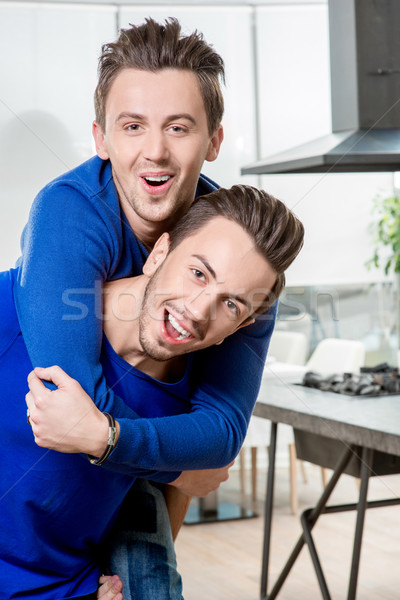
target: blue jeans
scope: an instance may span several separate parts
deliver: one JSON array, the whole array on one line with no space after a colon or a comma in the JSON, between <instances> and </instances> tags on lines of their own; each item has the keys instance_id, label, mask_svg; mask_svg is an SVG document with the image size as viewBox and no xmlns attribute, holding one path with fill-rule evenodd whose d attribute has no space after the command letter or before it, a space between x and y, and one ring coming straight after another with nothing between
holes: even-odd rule
<instances>
[{"instance_id":1,"label":"blue jeans","mask_svg":"<svg viewBox=\"0 0 400 600\"><path fill-rule=\"evenodd\" d=\"M108 573L119 575L123 583L123 592L124 600L183 600L181 578L177 570L176 556L170 527L170 523L162 487L145 480L137 479L124 501L117 521L109 538L107 546L108 558Z\"/></svg>"}]
</instances>

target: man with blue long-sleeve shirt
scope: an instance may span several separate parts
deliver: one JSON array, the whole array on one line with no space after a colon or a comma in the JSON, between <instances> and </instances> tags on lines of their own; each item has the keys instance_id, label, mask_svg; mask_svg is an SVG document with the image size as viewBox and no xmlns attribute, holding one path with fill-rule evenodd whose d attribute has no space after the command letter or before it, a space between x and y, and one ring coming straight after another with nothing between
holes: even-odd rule
<instances>
[{"instance_id":1,"label":"man with blue long-sleeve shirt","mask_svg":"<svg viewBox=\"0 0 400 600\"><path fill-rule=\"evenodd\" d=\"M31 391L26 397L30 430L24 418L26 377L31 367L14 307L13 292L16 271L0 273L0 375L5 393L0 397L0 436L4 443L0 476L0 588L11 598L92 600L99 575L95 549L108 533L134 475L146 475L160 481L169 480L171 471L186 467L186 460L178 454L172 458L168 471L154 472L151 453L139 456L129 475L97 467L118 444L119 423L124 419L142 420L149 429L149 437L159 434L158 422L162 422L194 453L195 447L179 428L179 418L191 410L191 391L201 376L201 350L213 344L222 344L226 337L248 326L283 288L285 270L302 246L304 228L283 203L262 191L244 186L235 186L229 190L220 189L197 200L172 230L160 237L144 266L142 275L108 282L104 286L104 334L101 361L107 380L126 401L118 407L111 401L101 407L113 415L100 411L80 386L58 367L38 368L28 378ZM180 589L180 577L171 578L173 564L159 572L166 559L166 543L163 552L157 536L140 530L135 537L145 550L143 558L157 566L156 577L145 564L145 589L128 584L124 590L128 597L162 598ZM48 434L63 444L71 437L83 438L91 460L72 452L67 454L39 448L48 445ZM47 415L54 412L59 424L47 430ZM57 384L57 391L48 390L38 377ZM126 540L119 544L120 553L126 552L132 542ZM251 214L243 209L243 200L251 206ZM153 497L162 498L161 492L153 487ZM128 507L127 515L143 519ZM143 568L141 561L133 567Z\"/></svg>"},{"instance_id":2,"label":"man with blue long-sleeve shirt","mask_svg":"<svg viewBox=\"0 0 400 600\"><path fill-rule=\"evenodd\" d=\"M120 400L107 385L99 362L102 330L99 290L103 282L139 273L154 241L185 213L196 195L215 189L215 184L199 173L205 160L216 160L223 136L221 123L223 104L219 81L223 76L223 61L197 34L181 38L179 26L174 20L161 26L149 20L145 25L124 30L116 43L105 45L100 61L99 82L95 95L96 119L93 128L98 156L48 185L36 199L24 234L22 259L15 294L17 312L30 358L34 366L58 365L78 381L100 409L107 404L119 406ZM181 436L171 436L161 423L155 437L140 420L121 419L118 445L107 461L107 467L129 474L135 471L135 465L144 448L151 458L153 469L169 471L172 458L181 455L185 469L218 468L232 461L240 449L257 395L268 344L273 329L275 306L245 332L236 333L222 348L214 347L203 358L201 380L191 399L192 413L181 416ZM186 440L191 440L195 451L188 453ZM181 488L190 493L196 490L186 488L180 479Z\"/></svg>"},{"instance_id":3,"label":"man with blue long-sleeve shirt","mask_svg":"<svg viewBox=\"0 0 400 600\"><path fill-rule=\"evenodd\" d=\"M261 191L236 185L231 190L220 189L196 201L170 234L164 233L157 242L144 266L142 275L106 283L104 293L104 334L101 361L108 383L120 391L127 402L118 407L111 402L103 406L107 413L100 411L81 387L57 367L38 369L29 376L30 387L38 393L27 393L28 417L37 445L24 418L24 389L31 366L14 308L13 291L15 272L0 274L0 313L3 318L0 330L0 375L2 382L0 433L4 446L0 476L0 589L11 597L43 600L92 599L99 575L95 549L109 531L123 499L134 478L108 469L105 473L98 467L117 444L120 420L141 418L151 431L161 420L180 437L178 415L191 412L190 396L200 374L201 350L246 327L283 287L285 268L298 253L303 241L303 227L281 202ZM46 426L42 418L50 409L55 411L68 431L79 438L82 430L90 451L90 461L74 453L65 454L39 448L46 439ZM160 598L179 589L179 577L169 578L170 568L147 581L147 590L140 589L140 595L147 593L148 598ZM143 455L131 469L160 481L169 480L168 473L154 471L151 454ZM139 532L138 540L147 543L147 560L160 566L166 558L148 534L141 538ZM97 439L96 432L103 430L103 422L108 430L107 451L103 452L103 438ZM168 467L170 472L186 466L178 454ZM49 391L36 375L56 383L58 391ZM242 211L243 199L252 206L251 218ZM136 598L138 590L128 585L124 593ZM54 431L56 437L64 437L64 432Z\"/></svg>"}]
</instances>

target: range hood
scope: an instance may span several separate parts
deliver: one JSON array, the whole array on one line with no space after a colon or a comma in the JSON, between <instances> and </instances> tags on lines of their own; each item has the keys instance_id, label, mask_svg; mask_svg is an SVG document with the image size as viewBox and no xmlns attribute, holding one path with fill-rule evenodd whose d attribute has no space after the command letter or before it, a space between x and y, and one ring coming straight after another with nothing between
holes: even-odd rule
<instances>
[{"instance_id":1,"label":"range hood","mask_svg":"<svg viewBox=\"0 0 400 600\"><path fill-rule=\"evenodd\" d=\"M332 116L332 133L286 151L273 155L242 168L241 174L314 173L343 172L400 171L400 0L329 0L329 22Z\"/></svg>"}]
</instances>

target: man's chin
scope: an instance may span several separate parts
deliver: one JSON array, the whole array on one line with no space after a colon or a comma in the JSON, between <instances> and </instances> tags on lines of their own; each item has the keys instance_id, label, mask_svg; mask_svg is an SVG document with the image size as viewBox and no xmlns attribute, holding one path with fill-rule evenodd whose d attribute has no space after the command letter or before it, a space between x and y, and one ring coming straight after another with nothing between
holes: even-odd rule
<instances>
[{"instance_id":1,"label":"man's chin","mask_svg":"<svg viewBox=\"0 0 400 600\"><path fill-rule=\"evenodd\" d=\"M169 360L173 358L179 354L172 352L169 348L165 348L158 345L154 345L141 341L142 348L148 357L153 360L160 362L164 362Z\"/></svg>"},{"instance_id":2,"label":"man's chin","mask_svg":"<svg viewBox=\"0 0 400 600\"><path fill-rule=\"evenodd\" d=\"M186 344L178 344L172 348L168 348L158 347L156 348L152 347L148 347L142 344L144 350L149 357L154 360L160 362L164 362L181 356L187 354L191 351Z\"/></svg>"}]
</instances>

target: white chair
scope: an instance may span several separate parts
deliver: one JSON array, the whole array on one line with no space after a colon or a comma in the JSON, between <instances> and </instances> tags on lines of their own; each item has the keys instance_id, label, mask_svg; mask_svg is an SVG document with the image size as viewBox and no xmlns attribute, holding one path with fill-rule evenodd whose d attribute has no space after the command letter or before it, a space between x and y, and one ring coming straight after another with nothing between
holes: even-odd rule
<instances>
[{"instance_id":1,"label":"white chair","mask_svg":"<svg viewBox=\"0 0 400 600\"><path fill-rule=\"evenodd\" d=\"M358 372L364 363L365 357L365 348L362 342L360 341L332 338L327 338L319 342L306 365L308 371L312 370L325 375L337 373L352 372Z\"/></svg>"},{"instance_id":2,"label":"white chair","mask_svg":"<svg viewBox=\"0 0 400 600\"><path fill-rule=\"evenodd\" d=\"M306 359L308 343L307 336L303 333L276 329L272 335L269 348L269 355L273 361L295 365L304 365ZM253 416L250 421L247 435L240 454L240 467L241 489L245 492L245 458L246 448L251 447L251 468L252 498L256 501L257 493L257 452L259 447L266 447L270 432L270 424L268 420ZM290 488L290 499L291 511L294 515L297 511L297 461L292 428L281 424L280 429L280 439L283 435L288 446L289 454ZM271 372L275 363L271 362ZM305 480L305 473L303 468L303 476Z\"/></svg>"},{"instance_id":3,"label":"white chair","mask_svg":"<svg viewBox=\"0 0 400 600\"><path fill-rule=\"evenodd\" d=\"M275 330L271 338L269 349L269 355L280 362L288 363L296 365L304 365L307 357L307 339L305 334L298 332L293 332L282 330Z\"/></svg>"}]
</instances>

